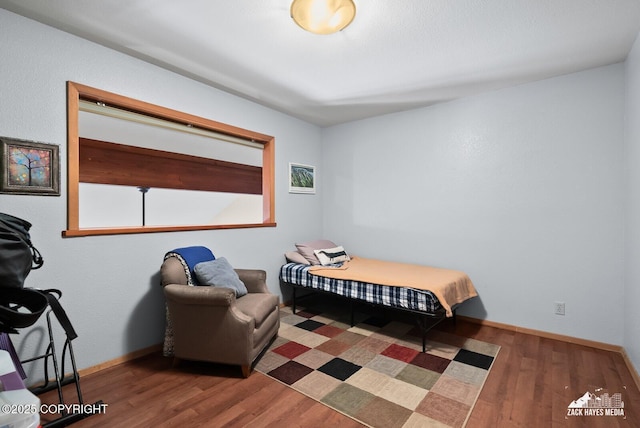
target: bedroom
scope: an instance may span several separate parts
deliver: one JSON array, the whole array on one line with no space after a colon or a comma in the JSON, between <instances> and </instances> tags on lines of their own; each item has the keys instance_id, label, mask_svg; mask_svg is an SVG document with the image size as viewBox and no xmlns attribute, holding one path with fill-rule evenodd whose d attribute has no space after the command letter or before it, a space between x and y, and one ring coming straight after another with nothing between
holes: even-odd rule
<instances>
[{"instance_id":1,"label":"bedroom","mask_svg":"<svg viewBox=\"0 0 640 428\"><path fill-rule=\"evenodd\" d=\"M276 228L247 229L62 239L60 233L66 226L65 198L0 195L1 210L30 220L34 225L31 235L46 259L44 268L29 275L28 286L57 286L65 291L65 305L80 334L75 349L81 368L87 368L160 343L163 331L163 299L156 274L165 251L179 246L206 244L238 266L267 269L270 290L279 294L277 274L284 253L297 241L326 237L338 241L352 252L386 259L428 263L465 270L474 280L481 298L462 309L460 314L524 328L623 346L637 370L640 366L640 318L633 305L640 300L640 268L633 263L640 252L640 179L636 168L640 160L640 126L632 119L640 114L640 47L636 41L627 61L426 107L323 128L3 10L0 14L0 32L3 56L0 113L0 135L59 144L63 160L66 137L65 82L70 80L276 136L276 183L286 183L288 162L299 162L318 166L319 188L316 196L289 194L285 185L277 185ZM553 314L554 301L566 302L564 318Z\"/></svg>"}]
</instances>

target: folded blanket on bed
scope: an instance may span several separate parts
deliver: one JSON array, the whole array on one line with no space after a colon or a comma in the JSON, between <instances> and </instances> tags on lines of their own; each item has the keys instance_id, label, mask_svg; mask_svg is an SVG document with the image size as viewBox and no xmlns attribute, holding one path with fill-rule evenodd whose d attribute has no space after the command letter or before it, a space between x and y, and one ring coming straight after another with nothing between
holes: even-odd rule
<instances>
[{"instance_id":1,"label":"folded blanket on bed","mask_svg":"<svg viewBox=\"0 0 640 428\"><path fill-rule=\"evenodd\" d=\"M463 272L452 270L419 265L384 261L359 257L354 257L349 261L338 267L316 265L309 268L310 274L331 278L357 281L390 286L407 287L430 291L437 297L441 304L445 308L447 318L452 316L451 306L462 302L477 295L474 285L468 276Z\"/></svg>"}]
</instances>

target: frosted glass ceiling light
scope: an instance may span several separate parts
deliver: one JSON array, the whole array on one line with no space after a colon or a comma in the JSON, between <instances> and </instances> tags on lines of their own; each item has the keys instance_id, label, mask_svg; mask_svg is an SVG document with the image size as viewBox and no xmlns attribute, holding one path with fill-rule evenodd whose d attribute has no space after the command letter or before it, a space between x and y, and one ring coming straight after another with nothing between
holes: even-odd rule
<instances>
[{"instance_id":1,"label":"frosted glass ceiling light","mask_svg":"<svg viewBox=\"0 0 640 428\"><path fill-rule=\"evenodd\" d=\"M351 0L294 0L291 5L290 12L293 19L300 27L310 32L318 34L331 34L342 30L352 22L355 16L355 3Z\"/></svg>"}]
</instances>

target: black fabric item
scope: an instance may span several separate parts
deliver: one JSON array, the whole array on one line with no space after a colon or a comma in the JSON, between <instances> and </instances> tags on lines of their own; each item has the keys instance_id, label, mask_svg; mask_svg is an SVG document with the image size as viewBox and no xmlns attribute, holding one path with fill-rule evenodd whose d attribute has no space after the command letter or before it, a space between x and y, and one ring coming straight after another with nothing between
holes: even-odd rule
<instances>
[{"instance_id":1,"label":"black fabric item","mask_svg":"<svg viewBox=\"0 0 640 428\"><path fill-rule=\"evenodd\" d=\"M68 339L71 340L75 339L78 336L69 319L66 313L60 304L58 299L60 298L62 294L60 290L52 289L48 289L41 292L46 295L49 305L60 323L66 334Z\"/></svg>"},{"instance_id":2,"label":"black fabric item","mask_svg":"<svg viewBox=\"0 0 640 428\"><path fill-rule=\"evenodd\" d=\"M41 290L26 288L0 288L0 332L17 334L19 328L27 327L35 323L49 305L64 330L69 340L73 340L78 336L65 311L59 302L62 292L56 289Z\"/></svg>"},{"instance_id":3,"label":"black fabric item","mask_svg":"<svg viewBox=\"0 0 640 428\"><path fill-rule=\"evenodd\" d=\"M39 269L43 264L43 260L38 250L32 245L29 232L32 225L28 221L0 212L0 332L11 333L18 333L17 329L27 327L36 322L44 310L49 306L65 331L69 340L75 339L77 335L66 313L59 302L62 292L55 289L44 290L28 289L23 288L26 277L32 269Z\"/></svg>"},{"instance_id":4,"label":"black fabric item","mask_svg":"<svg viewBox=\"0 0 640 428\"><path fill-rule=\"evenodd\" d=\"M21 219L4 213L0 213L0 287L22 288L24 284L25 279L32 269L37 269L42 266L43 260L39 252L32 244L30 238L29 231L31 227L31 223Z\"/></svg>"},{"instance_id":5,"label":"black fabric item","mask_svg":"<svg viewBox=\"0 0 640 428\"><path fill-rule=\"evenodd\" d=\"M11 333L18 333L17 329L30 326L38 320L42 313L47 307L49 303L47 295L37 290L26 288L11 288L5 287L0 289L0 332Z\"/></svg>"}]
</instances>

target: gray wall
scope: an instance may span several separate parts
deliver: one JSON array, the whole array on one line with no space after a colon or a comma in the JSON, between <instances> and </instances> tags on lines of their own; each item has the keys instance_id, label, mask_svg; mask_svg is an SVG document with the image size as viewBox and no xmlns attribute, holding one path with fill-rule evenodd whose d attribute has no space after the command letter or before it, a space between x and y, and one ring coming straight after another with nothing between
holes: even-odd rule
<instances>
[{"instance_id":1,"label":"gray wall","mask_svg":"<svg viewBox=\"0 0 640 428\"><path fill-rule=\"evenodd\" d=\"M481 296L460 309L461 314L503 323L619 345L623 344L624 177L623 172L624 65L618 64L410 111L336 126L323 131L323 216L325 237L339 241L349 251L363 256L433 265L467 271ZM566 316L554 315L554 301L566 302Z\"/></svg>"},{"instance_id":2,"label":"gray wall","mask_svg":"<svg viewBox=\"0 0 640 428\"><path fill-rule=\"evenodd\" d=\"M640 41L637 39L631 52L626 62L626 136L626 168L628 176L628 186L626 190L627 201L626 260L625 283L624 326L624 346L627 353L633 362L637 370L640 370L640 312L637 308L640 298L640 171L638 167L640 163Z\"/></svg>"},{"instance_id":3,"label":"gray wall","mask_svg":"<svg viewBox=\"0 0 640 428\"><path fill-rule=\"evenodd\" d=\"M292 161L315 165L320 163L320 131L317 127L59 31L0 9L0 135L60 145L62 164L62 197L0 195L0 211L24 218L33 223L32 239L45 258L45 267L30 274L25 286L42 288L59 287L64 293L62 301L79 334L74 346L80 367L88 367L161 342L164 326L164 301L158 282L158 271L165 252L177 247L191 245L208 245L216 255L226 256L234 266L266 269L269 288L279 294L278 269L284 260L283 252L299 239L310 239L322 234L320 195L289 195L288 190L288 163ZM72 238L61 238L61 232L66 226L66 84L68 80L270 135L276 136L276 212L277 228L267 228ZM36 329L13 337L23 359L43 348L41 322Z\"/></svg>"}]
</instances>

